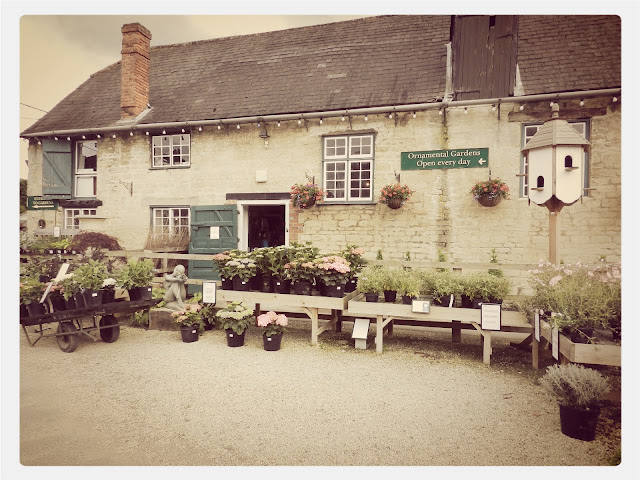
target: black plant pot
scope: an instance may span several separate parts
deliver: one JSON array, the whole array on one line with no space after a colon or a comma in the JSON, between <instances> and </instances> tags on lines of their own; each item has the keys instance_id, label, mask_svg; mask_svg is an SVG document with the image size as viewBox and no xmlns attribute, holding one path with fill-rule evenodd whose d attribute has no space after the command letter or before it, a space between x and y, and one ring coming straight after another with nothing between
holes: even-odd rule
<instances>
[{"instance_id":1,"label":"black plant pot","mask_svg":"<svg viewBox=\"0 0 640 480\"><path fill-rule=\"evenodd\" d=\"M25 304L21 303L20 306L20 318L24 318L30 316L29 313L27 306Z\"/></svg>"},{"instance_id":2,"label":"black plant pot","mask_svg":"<svg viewBox=\"0 0 640 480\"><path fill-rule=\"evenodd\" d=\"M26 305L28 310L29 316L41 315L46 313L46 309L44 305L38 302L33 302Z\"/></svg>"},{"instance_id":3,"label":"black plant pot","mask_svg":"<svg viewBox=\"0 0 640 480\"><path fill-rule=\"evenodd\" d=\"M151 300L152 294L152 286L146 286L144 287L135 287L129 290L129 296L131 301Z\"/></svg>"},{"instance_id":4,"label":"black plant pot","mask_svg":"<svg viewBox=\"0 0 640 480\"><path fill-rule=\"evenodd\" d=\"M376 293L365 293L365 296L366 302L377 303L378 301L379 295L376 291Z\"/></svg>"},{"instance_id":5,"label":"black plant pot","mask_svg":"<svg viewBox=\"0 0 640 480\"><path fill-rule=\"evenodd\" d=\"M411 305L413 300L416 298L411 296L405 295L403 295L402 298L402 304L409 305Z\"/></svg>"},{"instance_id":6,"label":"black plant pot","mask_svg":"<svg viewBox=\"0 0 640 480\"><path fill-rule=\"evenodd\" d=\"M393 303L396 301L397 291L393 290L385 290L383 291L384 297L384 301L388 303Z\"/></svg>"},{"instance_id":7,"label":"black plant pot","mask_svg":"<svg viewBox=\"0 0 640 480\"><path fill-rule=\"evenodd\" d=\"M221 288L224 290L233 290L233 280L229 278L221 277Z\"/></svg>"},{"instance_id":8,"label":"black plant pot","mask_svg":"<svg viewBox=\"0 0 640 480\"><path fill-rule=\"evenodd\" d=\"M464 308L473 308L473 301L471 297L465 295L461 295L461 307Z\"/></svg>"},{"instance_id":9,"label":"black plant pot","mask_svg":"<svg viewBox=\"0 0 640 480\"><path fill-rule=\"evenodd\" d=\"M345 291L346 293L350 293L356 290L357 288L357 278L352 278L348 280L346 285L345 286Z\"/></svg>"},{"instance_id":10,"label":"black plant pot","mask_svg":"<svg viewBox=\"0 0 640 480\"><path fill-rule=\"evenodd\" d=\"M249 280L242 280L241 278L237 276L233 278L233 284L234 290L239 291L250 291L251 286L251 282L249 278Z\"/></svg>"},{"instance_id":11,"label":"black plant pot","mask_svg":"<svg viewBox=\"0 0 640 480\"><path fill-rule=\"evenodd\" d=\"M280 350L283 334L281 333L272 335L271 336L263 335L263 346L265 351L276 351Z\"/></svg>"},{"instance_id":12,"label":"black plant pot","mask_svg":"<svg viewBox=\"0 0 640 480\"><path fill-rule=\"evenodd\" d=\"M305 280L297 280L293 285L294 290L295 294L300 295L311 295L312 284L311 281Z\"/></svg>"},{"instance_id":13,"label":"black plant pot","mask_svg":"<svg viewBox=\"0 0 640 480\"><path fill-rule=\"evenodd\" d=\"M103 290L83 290L83 294L85 302L85 306L94 306L102 304L102 300Z\"/></svg>"},{"instance_id":14,"label":"black plant pot","mask_svg":"<svg viewBox=\"0 0 640 480\"><path fill-rule=\"evenodd\" d=\"M57 294L55 295L51 295L49 298L54 311L62 311L67 310L67 307L64 299L61 295Z\"/></svg>"},{"instance_id":15,"label":"black plant pot","mask_svg":"<svg viewBox=\"0 0 640 480\"><path fill-rule=\"evenodd\" d=\"M259 272L257 272L256 275L249 280L250 288L251 290L260 291L261 291L262 285L262 274Z\"/></svg>"},{"instance_id":16,"label":"black plant pot","mask_svg":"<svg viewBox=\"0 0 640 480\"><path fill-rule=\"evenodd\" d=\"M84 296L81 294L83 293L78 293L74 295L75 305L76 303L76 308L83 308L85 307L85 303Z\"/></svg>"},{"instance_id":17,"label":"black plant pot","mask_svg":"<svg viewBox=\"0 0 640 480\"><path fill-rule=\"evenodd\" d=\"M324 282L321 278L317 277L316 280L316 289L318 290L319 294L323 296L327 296L326 288L327 288L326 284Z\"/></svg>"},{"instance_id":18,"label":"black plant pot","mask_svg":"<svg viewBox=\"0 0 640 480\"><path fill-rule=\"evenodd\" d=\"M483 299L479 298L474 298L472 301L472 308L476 309L480 309L482 304L484 301Z\"/></svg>"},{"instance_id":19,"label":"black plant pot","mask_svg":"<svg viewBox=\"0 0 640 480\"><path fill-rule=\"evenodd\" d=\"M282 280L275 278L273 280L273 288L275 293L282 294L289 294L291 290L291 280L285 279L287 280Z\"/></svg>"},{"instance_id":20,"label":"black plant pot","mask_svg":"<svg viewBox=\"0 0 640 480\"><path fill-rule=\"evenodd\" d=\"M75 301L75 297L73 296L72 296L67 299L65 299L67 310L73 310L77 308L78 308Z\"/></svg>"},{"instance_id":21,"label":"black plant pot","mask_svg":"<svg viewBox=\"0 0 640 480\"><path fill-rule=\"evenodd\" d=\"M180 327L182 339L184 343L189 343L194 342L198 340L198 325L193 325L191 326L182 326Z\"/></svg>"},{"instance_id":22,"label":"black plant pot","mask_svg":"<svg viewBox=\"0 0 640 480\"><path fill-rule=\"evenodd\" d=\"M272 293L273 291L273 285L272 276L270 275L265 275L263 274L261 278L260 287L259 285L259 290L264 293Z\"/></svg>"},{"instance_id":23,"label":"black plant pot","mask_svg":"<svg viewBox=\"0 0 640 480\"><path fill-rule=\"evenodd\" d=\"M113 303L115 300L115 290L111 289L107 290L103 290L102 297L102 303L104 304Z\"/></svg>"},{"instance_id":24,"label":"black plant pot","mask_svg":"<svg viewBox=\"0 0 640 480\"><path fill-rule=\"evenodd\" d=\"M226 334L227 344L230 347L239 347L244 345L245 336L246 330L240 334L236 334L232 329L225 329Z\"/></svg>"},{"instance_id":25,"label":"black plant pot","mask_svg":"<svg viewBox=\"0 0 640 480\"><path fill-rule=\"evenodd\" d=\"M590 441L594 440L600 409L600 407L582 408L559 405L561 425L561 430L564 435L577 439L585 441Z\"/></svg>"},{"instance_id":26,"label":"black plant pot","mask_svg":"<svg viewBox=\"0 0 640 480\"><path fill-rule=\"evenodd\" d=\"M345 290L345 284L340 284L336 285L327 285L325 286L326 296L331 297L335 297L340 298L344 296Z\"/></svg>"}]
</instances>

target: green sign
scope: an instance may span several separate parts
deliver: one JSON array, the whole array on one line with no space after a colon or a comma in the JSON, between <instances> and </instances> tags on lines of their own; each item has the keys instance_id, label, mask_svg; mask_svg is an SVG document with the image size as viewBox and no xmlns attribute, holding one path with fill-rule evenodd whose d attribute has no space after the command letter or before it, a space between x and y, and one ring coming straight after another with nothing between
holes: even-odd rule
<instances>
[{"instance_id":1,"label":"green sign","mask_svg":"<svg viewBox=\"0 0 640 480\"><path fill-rule=\"evenodd\" d=\"M39 196L27 196L27 210L56 210L58 207L58 199L49 199Z\"/></svg>"},{"instance_id":2,"label":"green sign","mask_svg":"<svg viewBox=\"0 0 640 480\"><path fill-rule=\"evenodd\" d=\"M471 168L488 167L488 148L459 148L461 149L441 150L410 152L401 152L401 170L426 170L439 169L462 168Z\"/></svg>"}]
</instances>

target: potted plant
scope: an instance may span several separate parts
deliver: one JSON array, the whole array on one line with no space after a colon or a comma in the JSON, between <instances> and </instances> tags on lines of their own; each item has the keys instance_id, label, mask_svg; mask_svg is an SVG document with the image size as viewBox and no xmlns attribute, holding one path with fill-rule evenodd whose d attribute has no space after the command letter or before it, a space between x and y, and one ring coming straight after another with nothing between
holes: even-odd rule
<instances>
[{"instance_id":1,"label":"potted plant","mask_svg":"<svg viewBox=\"0 0 640 480\"><path fill-rule=\"evenodd\" d=\"M411 305L413 299L417 299L421 291L421 280L419 275L413 270L399 270L398 275L398 284L397 291L402 297L402 303L405 304Z\"/></svg>"},{"instance_id":2,"label":"potted plant","mask_svg":"<svg viewBox=\"0 0 640 480\"><path fill-rule=\"evenodd\" d=\"M62 288L57 282L53 282L49 291L48 297L53 311L60 311L67 310L66 302L62 294Z\"/></svg>"},{"instance_id":3,"label":"potted plant","mask_svg":"<svg viewBox=\"0 0 640 480\"><path fill-rule=\"evenodd\" d=\"M385 302L394 303L396 300L397 292L400 285L400 277L402 274L402 269L391 267L382 267L379 272L382 291L384 296Z\"/></svg>"},{"instance_id":4,"label":"potted plant","mask_svg":"<svg viewBox=\"0 0 640 480\"><path fill-rule=\"evenodd\" d=\"M267 270L272 274L273 288L275 293L286 294L290 293L291 281L288 277L287 271L285 267L293 258L293 248L282 245L270 249L266 254L268 259L267 264Z\"/></svg>"},{"instance_id":5,"label":"potted plant","mask_svg":"<svg viewBox=\"0 0 640 480\"><path fill-rule=\"evenodd\" d=\"M379 202L388 206L389 208L396 209L400 208L411 196L415 192L409 189L408 185L402 185L398 184L390 184L383 187L380 193Z\"/></svg>"},{"instance_id":6,"label":"potted plant","mask_svg":"<svg viewBox=\"0 0 640 480\"><path fill-rule=\"evenodd\" d=\"M350 269L345 290L347 293L355 291L357 287L357 277L366 264L366 260L363 257L364 249L355 245L348 245L340 252L340 256L346 259L349 264Z\"/></svg>"},{"instance_id":7,"label":"potted plant","mask_svg":"<svg viewBox=\"0 0 640 480\"><path fill-rule=\"evenodd\" d=\"M104 281L108 277L107 266L98 261L90 259L89 262L79 266L74 272L74 276L76 281L82 290L83 295L86 306L94 306L102 303L102 295L103 293L101 289Z\"/></svg>"},{"instance_id":8,"label":"potted plant","mask_svg":"<svg viewBox=\"0 0 640 480\"><path fill-rule=\"evenodd\" d=\"M267 351L275 351L280 350L283 332L285 331L284 327L289 323L285 314L277 314L272 311L268 312L258 316L257 321L258 326L266 328L263 334L263 348Z\"/></svg>"},{"instance_id":9,"label":"potted plant","mask_svg":"<svg viewBox=\"0 0 640 480\"><path fill-rule=\"evenodd\" d=\"M19 285L20 296L20 300L22 304L26 305L30 317L31 316L45 314L46 310L44 304L39 303L41 297L44 291L44 285L39 280L33 276L30 276L22 279Z\"/></svg>"},{"instance_id":10,"label":"potted plant","mask_svg":"<svg viewBox=\"0 0 640 480\"><path fill-rule=\"evenodd\" d=\"M472 187L470 191L474 198L480 205L490 207L497 205L504 198L509 198L509 188L505 182L498 178L492 179L489 176L489 179L485 181L477 181Z\"/></svg>"},{"instance_id":11,"label":"potted plant","mask_svg":"<svg viewBox=\"0 0 640 480\"><path fill-rule=\"evenodd\" d=\"M578 364L567 364L549 366L545 375L540 378L540 383L544 390L558 401L559 407L562 433L572 438L591 442L595 437L595 433L597 422L600 412L600 407L610 390L607 380L597 371Z\"/></svg>"},{"instance_id":12,"label":"potted plant","mask_svg":"<svg viewBox=\"0 0 640 480\"><path fill-rule=\"evenodd\" d=\"M221 279L221 285L222 289L227 290L233 290L233 285L232 278L230 275L230 269L227 269L226 264L229 260L233 260L229 250L213 255L213 262L217 269Z\"/></svg>"},{"instance_id":13,"label":"potted plant","mask_svg":"<svg viewBox=\"0 0 640 480\"><path fill-rule=\"evenodd\" d=\"M106 304L111 303L115 301L115 290L117 282L114 278L110 277L105 278L102 284L102 288L101 288L103 292L102 297L102 303Z\"/></svg>"},{"instance_id":14,"label":"potted plant","mask_svg":"<svg viewBox=\"0 0 640 480\"><path fill-rule=\"evenodd\" d=\"M252 258L256 265L256 274L254 278L255 281L253 287L255 289L267 293L273 292L272 276L268 268L269 263L268 250L274 247L262 247L252 250L249 254L250 258Z\"/></svg>"},{"instance_id":15,"label":"potted plant","mask_svg":"<svg viewBox=\"0 0 640 480\"><path fill-rule=\"evenodd\" d=\"M297 206L302 209L311 207L318 201L322 201L326 195L326 194L318 185L308 182L304 184L296 184L291 187L290 195L293 206Z\"/></svg>"},{"instance_id":16,"label":"potted plant","mask_svg":"<svg viewBox=\"0 0 640 480\"><path fill-rule=\"evenodd\" d=\"M449 306L451 297L457 295L460 286L459 279L455 278L451 272L446 270L444 271L440 271L434 272L432 279L432 294L434 298L434 303L447 307Z\"/></svg>"},{"instance_id":17,"label":"potted plant","mask_svg":"<svg viewBox=\"0 0 640 480\"><path fill-rule=\"evenodd\" d=\"M243 346L245 337L246 330L251 324L254 317L254 311L240 301L233 301L224 308L220 310L216 314L220 321L221 326L225 331L227 339L227 343L229 347L236 347Z\"/></svg>"},{"instance_id":18,"label":"potted plant","mask_svg":"<svg viewBox=\"0 0 640 480\"><path fill-rule=\"evenodd\" d=\"M350 269L348 262L342 257L338 255L328 255L317 258L313 262L317 270L316 278L326 289L326 295L333 297L343 297L344 291Z\"/></svg>"},{"instance_id":19,"label":"potted plant","mask_svg":"<svg viewBox=\"0 0 640 480\"><path fill-rule=\"evenodd\" d=\"M292 281L295 294L300 295L311 295L312 286L318 272L316 265L313 261L313 259L301 258L296 258L285 265L288 277Z\"/></svg>"},{"instance_id":20,"label":"potted plant","mask_svg":"<svg viewBox=\"0 0 640 480\"><path fill-rule=\"evenodd\" d=\"M378 302L379 293L382 289L380 279L380 269L370 266L364 268L358 277L357 290L365 295L366 302Z\"/></svg>"},{"instance_id":21,"label":"potted plant","mask_svg":"<svg viewBox=\"0 0 640 480\"><path fill-rule=\"evenodd\" d=\"M131 301L146 300L150 300L152 296L152 291L151 282L153 278L153 262L149 259L140 260L130 259L117 273L116 278L120 287L127 290Z\"/></svg>"},{"instance_id":22,"label":"potted plant","mask_svg":"<svg viewBox=\"0 0 640 480\"><path fill-rule=\"evenodd\" d=\"M171 313L174 322L180 326L181 334L183 342L190 343L198 340L199 333L204 329L204 323L201 311L203 306L198 303L186 303L182 311L176 311Z\"/></svg>"},{"instance_id":23,"label":"potted plant","mask_svg":"<svg viewBox=\"0 0 640 480\"><path fill-rule=\"evenodd\" d=\"M81 288L75 278L74 273L68 273L61 277L57 282L60 287L60 291L66 304L67 310L72 310L78 308L82 308L84 305L84 299L79 305L76 301L76 296L81 297Z\"/></svg>"},{"instance_id":24,"label":"potted plant","mask_svg":"<svg viewBox=\"0 0 640 480\"><path fill-rule=\"evenodd\" d=\"M256 274L257 269L255 261L244 251L243 254L238 256L235 258L226 262L225 266L226 272L230 275L233 280L233 284L234 290L241 291L250 291L250 281Z\"/></svg>"}]
</instances>

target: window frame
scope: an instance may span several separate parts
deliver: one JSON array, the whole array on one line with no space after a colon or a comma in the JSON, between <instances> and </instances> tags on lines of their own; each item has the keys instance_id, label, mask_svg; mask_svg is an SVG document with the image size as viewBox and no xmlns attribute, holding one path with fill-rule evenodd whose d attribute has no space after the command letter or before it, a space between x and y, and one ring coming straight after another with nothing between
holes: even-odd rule
<instances>
[{"instance_id":1,"label":"window frame","mask_svg":"<svg viewBox=\"0 0 640 480\"><path fill-rule=\"evenodd\" d=\"M185 218L180 212L176 218L174 215L176 210L186 210L187 226L182 226L186 235L189 236L191 227L191 210L190 206L182 205L178 205L176 206L172 205L170 206L151 206L151 234L157 236L166 236L168 237L176 235L180 232L180 229L181 225L174 225L174 220L177 219ZM159 228L165 227L165 225L156 225L156 218L166 218L163 216L158 217L155 212L161 210L169 210L168 223L169 232L158 231Z\"/></svg>"},{"instance_id":2,"label":"window frame","mask_svg":"<svg viewBox=\"0 0 640 480\"><path fill-rule=\"evenodd\" d=\"M98 172L97 168L98 158L98 142L95 140L86 140L76 141L74 146L73 165L73 198L97 198L98 193L97 188L97 178ZM91 143L95 144L95 155L96 159L95 164L95 169L84 168L80 168L79 164L82 150L85 145ZM93 194L85 195L79 195L79 180L92 179L93 187Z\"/></svg>"},{"instance_id":3,"label":"window frame","mask_svg":"<svg viewBox=\"0 0 640 480\"><path fill-rule=\"evenodd\" d=\"M327 168L328 164L344 165L344 196L338 197L326 197L324 203L330 204L359 203L372 203L374 199L374 187L373 182L375 162L375 133L359 133L322 136L322 188L328 194L332 191L339 190L335 187L328 189L328 182L339 181L338 179L327 179L330 172ZM327 154L328 149L337 147L328 147L328 141L337 140L345 139L345 154ZM354 144L354 140L364 138L370 139L368 153L362 153L362 143L360 147L360 153L351 153L353 148L358 147ZM352 190L364 191L367 187L362 185L362 181L369 180L368 190L370 194L366 197L358 196L352 196ZM369 169L361 169L361 163L369 163ZM361 178L362 172L368 172L369 179ZM352 187L351 181L358 181L360 186ZM352 175L357 172L361 173L353 180Z\"/></svg>"},{"instance_id":4,"label":"window frame","mask_svg":"<svg viewBox=\"0 0 640 480\"><path fill-rule=\"evenodd\" d=\"M151 169L157 169L180 168L189 168L191 165L191 133L169 133L165 134L152 136L150 145L151 151ZM163 158L168 155L161 151L165 148L169 149L168 157L169 159L169 164L163 164ZM174 145L174 137L187 137L184 144L185 139L181 138L179 145ZM171 140L169 146L162 143L164 138ZM174 160L177 155L181 159L177 164ZM187 147L188 152L184 153L183 147ZM156 139L159 139L160 144L156 145ZM178 153L173 152L175 148L179 149ZM156 164L156 159L159 159L159 164ZM186 156L187 162L182 161ZM159 153L155 150L159 148Z\"/></svg>"},{"instance_id":5,"label":"window frame","mask_svg":"<svg viewBox=\"0 0 640 480\"><path fill-rule=\"evenodd\" d=\"M528 170L528 158L521 154L520 165L520 173L519 198L528 198L527 172ZM584 124L583 132L578 132L590 141L591 120L588 118L579 119L567 120L570 125L580 124ZM536 127L536 133L545 122L529 122L522 124L521 133L521 149L528 143L527 137L533 137L526 134L526 127ZM583 170L583 188L589 188L590 182L590 163L589 152L585 151ZM583 190L583 196L588 196L588 190Z\"/></svg>"},{"instance_id":6,"label":"window frame","mask_svg":"<svg viewBox=\"0 0 640 480\"><path fill-rule=\"evenodd\" d=\"M97 216L97 208L87 208L69 207L64 209L63 214L63 224L65 230L80 230L79 218L76 217L81 216ZM68 215L69 212L72 215Z\"/></svg>"}]
</instances>

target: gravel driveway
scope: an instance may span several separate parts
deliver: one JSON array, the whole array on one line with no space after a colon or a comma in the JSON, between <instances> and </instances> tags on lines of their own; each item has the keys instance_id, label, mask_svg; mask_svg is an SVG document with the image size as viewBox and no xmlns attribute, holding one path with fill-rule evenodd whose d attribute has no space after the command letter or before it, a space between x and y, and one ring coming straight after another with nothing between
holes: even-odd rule
<instances>
[{"instance_id":1,"label":"gravel driveway","mask_svg":"<svg viewBox=\"0 0 640 480\"><path fill-rule=\"evenodd\" d=\"M228 348L222 330L207 330L196 343L182 343L179 332L155 331L123 326L119 341L109 344L83 339L74 354L62 353L54 339L43 339L32 349L21 335L20 358L20 456L22 465L68 465L341 466L606 465L611 452L610 440L599 433L594 442L582 442L561 434L557 404L543 395L529 364L529 354L509 347L507 341L495 340L492 366L483 366L479 339L465 333L462 344L451 344L449 334L426 333L394 328L394 338L385 341L385 354L377 355L373 345L367 351L353 349L348 323L342 333L322 333L319 347L309 346L310 323L293 319L279 352L267 352L262 349L261 331L254 327L248 332L245 347ZM522 357L521 362L502 365L500 357Z\"/></svg>"}]
</instances>

